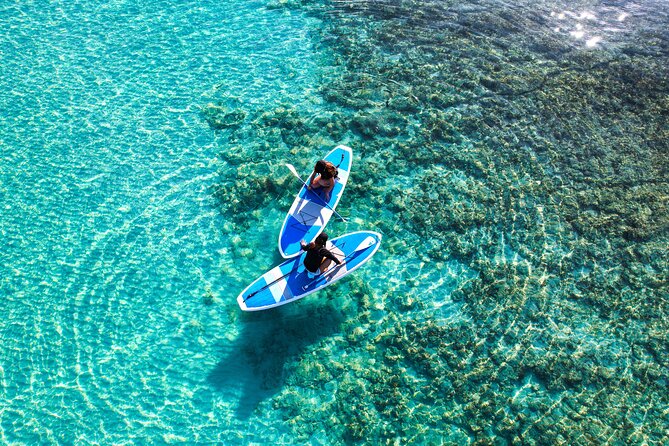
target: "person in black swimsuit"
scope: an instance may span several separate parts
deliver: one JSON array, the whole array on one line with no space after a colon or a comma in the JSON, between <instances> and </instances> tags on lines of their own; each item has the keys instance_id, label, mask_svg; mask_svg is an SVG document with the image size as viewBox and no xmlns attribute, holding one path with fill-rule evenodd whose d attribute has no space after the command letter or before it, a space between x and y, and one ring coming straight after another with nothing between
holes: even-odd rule
<instances>
[{"instance_id":1,"label":"person in black swimsuit","mask_svg":"<svg viewBox=\"0 0 669 446\"><path fill-rule=\"evenodd\" d=\"M320 233L313 242L306 244L302 241L300 244L302 249L307 252L304 261L304 265L310 277L314 277L315 275L324 273L333 261L339 266L342 262L324 246L328 239L328 235L324 233Z\"/></svg>"}]
</instances>

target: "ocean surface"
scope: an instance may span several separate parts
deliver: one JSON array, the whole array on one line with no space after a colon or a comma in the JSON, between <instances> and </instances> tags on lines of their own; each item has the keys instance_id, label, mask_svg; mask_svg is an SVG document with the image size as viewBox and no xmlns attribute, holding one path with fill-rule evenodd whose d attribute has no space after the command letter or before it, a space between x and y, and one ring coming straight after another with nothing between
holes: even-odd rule
<instances>
[{"instance_id":1,"label":"ocean surface","mask_svg":"<svg viewBox=\"0 0 669 446\"><path fill-rule=\"evenodd\" d=\"M669 6L663 0L617 1L256 0L109 1L4 1L0 8L0 444L537 444L669 444L669 31ZM349 222L331 221L326 231L332 236L365 229L382 232L384 241L374 260L334 286L292 304L257 314L241 313L235 298L247 284L281 260L276 245L281 223L300 185L284 166L288 161L307 175L313 163L341 142L354 148L353 172L338 210Z\"/></svg>"}]
</instances>

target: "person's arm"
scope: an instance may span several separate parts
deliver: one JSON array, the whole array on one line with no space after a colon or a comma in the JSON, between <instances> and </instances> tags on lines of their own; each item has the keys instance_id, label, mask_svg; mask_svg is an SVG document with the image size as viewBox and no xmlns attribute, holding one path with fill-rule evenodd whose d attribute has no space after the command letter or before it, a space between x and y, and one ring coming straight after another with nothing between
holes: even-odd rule
<instances>
[{"instance_id":1,"label":"person's arm","mask_svg":"<svg viewBox=\"0 0 669 446\"><path fill-rule=\"evenodd\" d=\"M310 175L307 180L306 182L308 190L309 189L311 189L313 180L315 179L316 175L317 175L315 169Z\"/></svg>"},{"instance_id":2,"label":"person's arm","mask_svg":"<svg viewBox=\"0 0 669 446\"><path fill-rule=\"evenodd\" d=\"M336 263L338 265L340 265L342 263L333 253L326 249L324 249L322 253L324 256L330 259Z\"/></svg>"},{"instance_id":3,"label":"person's arm","mask_svg":"<svg viewBox=\"0 0 669 446\"><path fill-rule=\"evenodd\" d=\"M320 182L321 175L317 175L312 181L310 185L311 188L317 188L321 187Z\"/></svg>"}]
</instances>

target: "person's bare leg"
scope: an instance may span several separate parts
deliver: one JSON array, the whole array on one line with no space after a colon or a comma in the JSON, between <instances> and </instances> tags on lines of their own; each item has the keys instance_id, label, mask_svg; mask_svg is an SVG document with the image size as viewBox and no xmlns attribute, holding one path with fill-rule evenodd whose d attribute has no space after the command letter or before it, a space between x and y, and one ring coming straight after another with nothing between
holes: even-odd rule
<instances>
[{"instance_id":1,"label":"person's bare leg","mask_svg":"<svg viewBox=\"0 0 669 446\"><path fill-rule=\"evenodd\" d=\"M328 258L323 258L325 259L321 262L320 269L321 274L325 272L328 268L332 262L332 260Z\"/></svg>"}]
</instances>

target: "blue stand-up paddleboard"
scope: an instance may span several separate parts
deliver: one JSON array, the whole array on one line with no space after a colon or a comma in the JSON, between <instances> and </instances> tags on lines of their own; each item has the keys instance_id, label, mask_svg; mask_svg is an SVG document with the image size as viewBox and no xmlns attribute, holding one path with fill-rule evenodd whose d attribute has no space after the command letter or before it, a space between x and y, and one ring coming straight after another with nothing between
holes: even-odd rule
<instances>
[{"instance_id":1,"label":"blue stand-up paddleboard","mask_svg":"<svg viewBox=\"0 0 669 446\"><path fill-rule=\"evenodd\" d=\"M263 310L286 304L300 299L331 284L349 274L369 260L379 248L381 240L381 234L370 231L359 231L326 241L326 246L343 264L337 265L333 261L327 271L311 279L302 263L307 252L302 251L302 255L289 259L265 273L245 289L237 298L238 303L243 311L254 311Z\"/></svg>"},{"instance_id":2,"label":"blue stand-up paddleboard","mask_svg":"<svg viewBox=\"0 0 669 446\"><path fill-rule=\"evenodd\" d=\"M333 214L341 197L349 176L352 162L352 150L348 147L341 145L333 149L324 159L338 168L338 177L335 181L334 187L330 195L330 199L326 201L323 192L317 189L309 191L304 183L295 199L284 221L279 237L279 251L284 258L291 258L301 253L300 244L301 239L310 244L321 233ZM307 176L304 181L309 182L311 178Z\"/></svg>"}]
</instances>

